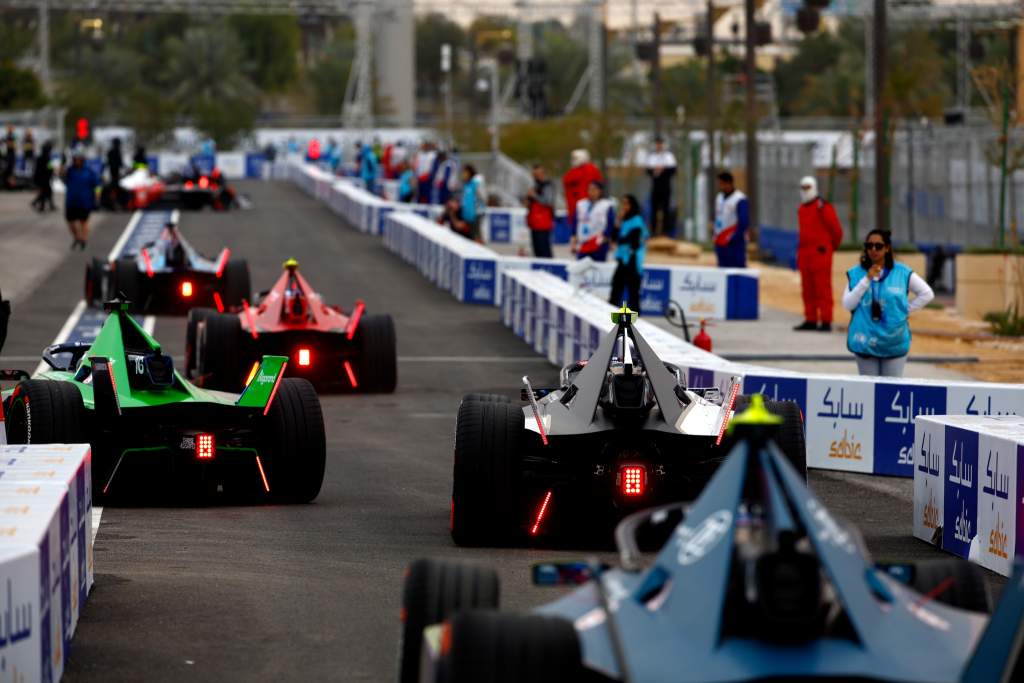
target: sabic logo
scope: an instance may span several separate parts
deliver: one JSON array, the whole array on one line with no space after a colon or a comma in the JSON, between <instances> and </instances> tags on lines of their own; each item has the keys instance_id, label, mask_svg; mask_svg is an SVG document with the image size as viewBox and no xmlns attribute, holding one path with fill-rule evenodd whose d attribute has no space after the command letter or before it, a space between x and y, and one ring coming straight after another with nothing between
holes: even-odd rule
<instances>
[{"instance_id":1,"label":"sabic logo","mask_svg":"<svg viewBox=\"0 0 1024 683\"><path fill-rule=\"evenodd\" d=\"M859 460L863 460L862 451L862 444L849 436L847 430L844 430L843 437L841 440L831 442L828 455L829 458Z\"/></svg>"},{"instance_id":2,"label":"sabic logo","mask_svg":"<svg viewBox=\"0 0 1024 683\"><path fill-rule=\"evenodd\" d=\"M961 501L961 510L956 519L954 529L954 539L969 544L973 537L971 521L966 514L966 507L963 501Z\"/></svg>"},{"instance_id":3,"label":"sabic logo","mask_svg":"<svg viewBox=\"0 0 1024 683\"><path fill-rule=\"evenodd\" d=\"M493 268L489 268L482 264L478 263L471 263L468 268L465 276L470 280L492 281L495 276L495 272Z\"/></svg>"},{"instance_id":4,"label":"sabic logo","mask_svg":"<svg viewBox=\"0 0 1024 683\"><path fill-rule=\"evenodd\" d=\"M989 553L1003 559L1008 559L1008 552L1007 548L1008 542L1008 537L1005 532L1005 528L1000 516L997 512L996 525L989 533L988 548Z\"/></svg>"}]
</instances>

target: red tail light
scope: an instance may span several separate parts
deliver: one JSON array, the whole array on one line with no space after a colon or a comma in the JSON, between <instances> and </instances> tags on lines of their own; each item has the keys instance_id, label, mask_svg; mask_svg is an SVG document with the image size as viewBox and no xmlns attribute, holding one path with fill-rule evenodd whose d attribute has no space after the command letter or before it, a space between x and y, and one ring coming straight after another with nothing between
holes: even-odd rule
<instances>
[{"instance_id":1,"label":"red tail light","mask_svg":"<svg viewBox=\"0 0 1024 683\"><path fill-rule=\"evenodd\" d=\"M643 495L646 487L646 469L642 466L625 466L620 471L620 486L623 495L634 497Z\"/></svg>"},{"instance_id":2,"label":"red tail light","mask_svg":"<svg viewBox=\"0 0 1024 683\"><path fill-rule=\"evenodd\" d=\"M311 351L307 348L301 348L298 350L297 359L298 365L303 367L307 367L311 365Z\"/></svg>"},{"instance_id":3,"label":"red tail light","mask_svg":"<svg viewBox=\"0 0 1024 683\"><path fill-rule=\"evenodd\" d=\"M548 490L538 510L535 522L530 531L531 535L536 535L538 532L541 524L547 511L552 495L552 491Z\"/></svg>"},{"instance_id":4,"label":"red tail light","mask_svg":"<svg viewBox=\"0 0 1024 683\"><path fill-rule=\"evenodd\" d=\"M351 386L354 389L358 388L358 383L355 375L354 370L350 362L347 359L343 364Z\"/></svg>"},{"instance_id":5,"label":"red tail light","mask_svg":"<svg viewBox=\"0 0 1024 683\"><path fill-rule=\"evenodd\" d=\"M201 176L199 179L198 184L201 189L207 189L209 186L209 179L205 176Z\"/></svg>"},{"instance_id":6,"label":"red tail light","mask_svg":"<svg viewBox=\"0 0 1024 683\"><path fill-rule=\"evenodd\" d=\"M212 459L215 454L215 442L213 434L205 433L196 434L195 441L195 448L197 459Z\"/></svg>"},{"instance_id":7,"label":"red tail light","mask_svg":"<svg viewBox=\"0 0 1024 683\"><path fill-rule=\"evenodd\" d=\"M193 189L194 185L194 183L190 180L186 180L184 184L184 189L189 190Z\"/></svg>"},{"instance_id":8,"label":"red tail light","mask_svg":"<svg viewBox=\"0 0 1024 683\"><path fill-rule=\"evenodd\" d=\"M189 281L183 281L181 284L181 295L185 298L190 298L193 294L193 284Z\"/></svg>"}]
</instances>

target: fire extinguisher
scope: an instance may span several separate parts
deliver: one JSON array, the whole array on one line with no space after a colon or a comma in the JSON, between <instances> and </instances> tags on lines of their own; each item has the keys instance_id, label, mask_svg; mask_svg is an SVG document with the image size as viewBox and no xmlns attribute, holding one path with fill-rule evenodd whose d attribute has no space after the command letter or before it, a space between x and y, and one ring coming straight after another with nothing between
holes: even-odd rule
<instances>
[{"instance_id":1,"label":"fire extinguisher","mask_svg":"<svg viewBox=\"0 0 1024 683\"><path fill-rule=\"evenodd\" d=\"M705 319L700 319L700 330L693 340L693 344L704 351L711 352L712 350L712 340L706 329L706 323Z\"/></svg>"}]
</instances>

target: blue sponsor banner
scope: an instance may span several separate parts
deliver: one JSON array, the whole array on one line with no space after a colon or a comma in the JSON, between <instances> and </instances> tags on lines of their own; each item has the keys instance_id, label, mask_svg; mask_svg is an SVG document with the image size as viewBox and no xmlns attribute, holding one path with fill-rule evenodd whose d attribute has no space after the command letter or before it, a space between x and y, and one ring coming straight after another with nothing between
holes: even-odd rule
<instances>
[{"instance_id":1,"label":"blue sponsor banner","mask_svg":"<svg viewBox=\"0 0 1024 683\"><path fill-rule=\"evenodd\" d=\"M464 261L463 300L468 303L473 303L493 305L495 296L497 271L495 260L473 259L468 259Z\"/></svg>"},{"instance_id":2,"label":"blue sponsor banner","mask_svg":"<svg viewBox=\"0 0 1024 683\"><path fill-rule=\"evenodd\" d=\"M264 165L266 161L265 155L261 153L245 153L245 174L246 178L262 178Z\"/></svg>"},{"instance_id":3,"label":"blue sponsor banner","mask_svg":"<svg viewBox=\"0 0 1024 683\"><path fill-rule=\"evenodd\" d=\"M876 383L875 388L874 461L873 473L913 478L914 420L918 415L946 415L946 388L939 386L915 386L899 384Z\"/></svg>"},{"instance_id":4,"label":"blue sponsor banner","mask_svg":"<svg viewBox=\"0 0 1024 683\"><path fill-rule=\"evenodd\" d=\"M700 368L690 367L688 377L688 387L696 389L699 388L707 388L716 386L715 384L714 371Z\"/></svg>"},{"instance_id":5,"label":"blue sponsor banner","mask_svg":"<svg viewBox=\"0 0 1024 683\"><path fill-rule=\"evenodd\" d=\"M942 543L943 548L962 557L968 557L971 540L977 534L978 464L979 433L948 426L945 430L945 470Z\"/></svg>"},{"instance_id":6,"label":"blue sponsor banner","mask_svg":"<svg viewBox=\"0 0 1024 683\"><path fill-rule=\"evenodd\" d=\"M547 272L563 280L567 281L569 276L567 264L547 261L531 262L531 270Z\"/></svg>"},{"instance_id":7,"label":"blue sponsor banner","mask_svg":"<svg viewBox=\"0 0 1024 683\"><path fill-rule=\"evenodd\" d=\"M146 159L146 163L150 171L155 174L159 174L161 172L159 160L159 155L147 155Z\"/></svg>"},{"instance_id":8,"label":"blue sponsor banner","mask_svg":"<svg viewBox=\"0 0 1024 683\"><path fill-rule=\"evenodd\" d=\"M200 173L206 175L210 174L215 166L215 156L212 154L197 154L192 156L191 160L194 166L198 169Z\"/></svg>"},{"instance_id":9,"label":"blue sponsor banner","mask_svg":"<svg viewBox=\"0 0 1024 683\"><path fill-rule=\"evenodd\" d=\"M730 275L726 278L726 320L754 320L758 318L759 312L759 280L755 277L744 275Z\"/></svg>"},{"instance_id":10,"label":"blue sponsor banner","mask_svg":"<svg viewBox=\"0 0 1024 683\"><path fill-rule=\"evenodd\" d=\"M641 294L640 305L641 313L645 315L664 315L669 301L671 271L667 268L660 268L650 267L645 270L641 286Z\"/></svg>"},{"instance_id":11,"label":"blue sponsor banner","mask_svg":"<svg viewBox=\"0 0 1024 683\"><path fill-rule=\"evenodd\" d=\"M489 232L489 241L496 243L509 243L511 240L512 226L512 218L510 213L492 210L488 210Z\"/></svg>"},{"instance_id":12,"label":"blue sponsor banner","mask_svg":"<svg viewBox=\"0 0 1024 683\"><path fill-rule=\"evenodd\" d=\"M770 399L795 401L806 416L807 412L807 380L803 378L775 377L752 375L748 375L744 377L743 393L748 394L759 393Z\"/></svg>"}]
</instances>

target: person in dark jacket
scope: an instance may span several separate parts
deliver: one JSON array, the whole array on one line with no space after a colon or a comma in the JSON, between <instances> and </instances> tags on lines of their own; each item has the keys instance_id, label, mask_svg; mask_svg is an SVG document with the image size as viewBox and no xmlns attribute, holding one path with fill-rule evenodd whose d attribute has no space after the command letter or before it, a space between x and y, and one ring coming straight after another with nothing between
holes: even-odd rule
<instances>
[{"instance_id":1,"label":"person in dark jacket","mask_svg":"<svg viewBox=\"0 0 1024 683\"><path fill-rule=\"evenodd\" d=\"M95 204L96 189L100 186L100 179L85 163L84 151L79 147L72 151L72 165L64 171L62 178L66 188L65 215L73 239L71 250L77 247L84 251L88 240L89 228L88 221Z\"/></svg>"},{"instance_id":2,"label":"person in dark jacket","mask_svg":"<svg viewBox=\"0 0 1024 683\"><path fill-rule=\"evenodd\" d=\"M57 210L53 202L52 181L53 177L52 156L52 145L51 141L45 141L42 146L33 171L33 182L37 193L31 204L33 208L40 212Z\"/></svg>"},{"instance_id":3,"label":"person in dark jacket","mask_svg":"<svg viewBox=\"0 0 1024 683\"><path fill-rule=\"evenodd\" d=\"M525 201L527 208L526 224L530 231L534 256L538 258L552 258L551 234L554 224L555 189L552 183L546 176L546 171L542 165L536 163L532 170L534 185L528 189Z\"/></svg>"},{"instance_id":4,"label":"person in dark jacket","mask_svg":"<svg viewBox=\"0 0 1024 683\"><path fill-rule=\"evenodd\" d=\"M612 279L610 302L617 307L623 304L623 296L628 292L626 303L632 311L640 311L640 293L642 282L643 265L646 251L646 243L649 233L643 218L637 198L633 195L626 195L623 199L619 210L617 231L615 235L615 259L617 266Z\"/></svg>"},{"instance_id":5,"label":"person in dark jacket","mask_svg":"<svg viewBox=\"0 0 1024 683\"><path fill-rule=\"evenodd\" d=\"M663 138L658 137L655 142L655 151L646 157L646 171L651 180L651 188L650 197L652 227L656 235L666 235L672 227L670 221L672 181L677 169L677 162L672 152L667 149Z\"/></svg>"}]
</instances>

